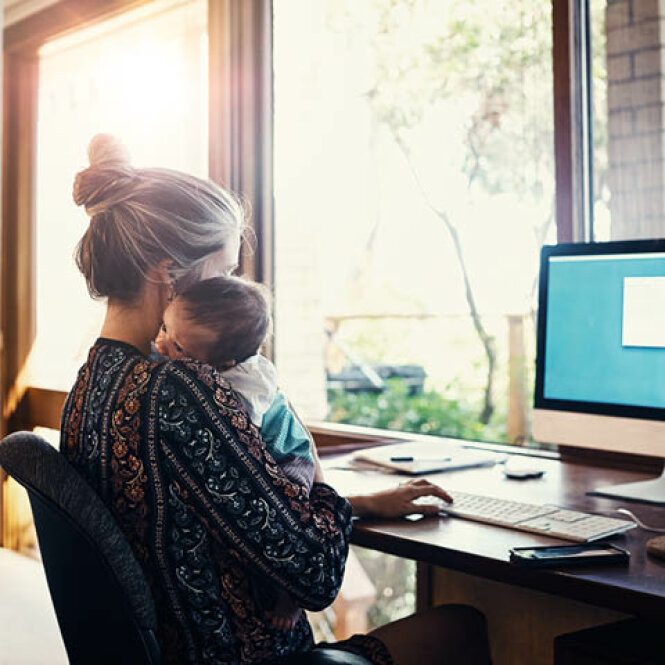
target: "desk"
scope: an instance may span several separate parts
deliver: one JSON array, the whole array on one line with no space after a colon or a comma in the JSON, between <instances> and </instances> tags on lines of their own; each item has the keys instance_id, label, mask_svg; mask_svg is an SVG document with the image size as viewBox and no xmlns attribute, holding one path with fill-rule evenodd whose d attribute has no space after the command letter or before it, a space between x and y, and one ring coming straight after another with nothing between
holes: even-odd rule
<instances>
[{"instance_id":1,"label":"desk","mask_svg":"<svg viewBox=\"0 0 665 665\"><path fill-rule=\"evenodd\" d=\"M509 548L517 546L561 544L561 540L453 518L425 518L418 520L360 520L355 523L352 538L353 544L433 565L430 572L432 603L467 601L485 611L490 625L495 664L547 663L552 640L546 635L549 625L552 635L633 615L665 619L665 562L646 555L645 542L656 534L637 529L609 540L631 551L630 567L579 568L565 572L524 570L509 563ZM427 476L444 487L534 503L552 503L587 511L600 512L627 505L648 524L665 527L665 509L638 504L629 504L605 498L585 496L585 491L596 486L645 479L644 474L544 459L537 462L547 471L542 479L521 481L505 479L499 465L493 468L471 469ZM343 495L361 494L390 487L403 478L372 471L341 470L346 458L329 459L325 463L327 480ZM492 626L493 619L502 625L503 634L494 636ZM525 645L525 632L540 644ZM519 638L504 633L511 629L520 631ZM514 655L518 643L521 656ZM498 655L494 644L500 644Z\"/></svg>"}]
</instances>

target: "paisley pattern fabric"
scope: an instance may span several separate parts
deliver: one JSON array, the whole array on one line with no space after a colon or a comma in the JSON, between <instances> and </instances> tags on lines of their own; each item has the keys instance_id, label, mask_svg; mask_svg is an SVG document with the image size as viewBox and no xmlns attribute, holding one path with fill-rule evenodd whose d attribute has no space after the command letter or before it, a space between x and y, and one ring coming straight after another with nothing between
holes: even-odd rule
<instances>
[{"instance_id":1,"label":"paisley pattern fabric","mask_svg":"<svg viewBox=\"0 0 665 665\"><path fill-rule=\"evenodd\" d=\"M129 540L153 590L165 663L201 663L211 665L257 663L313 648L312 632L303 612L293 632L276 630L257 598L256 589L277 587L287 592L303 609L320 610L332 603L342 582L351 528L351 506L330 487L316 482L310 491L289 479L270 455L237 394L212 367L192 361L151 361L132 346L115 341L99 339L92 349L67 400L62 419L61 450L108 505ZM389 662L374 638L355 636L347 648L379 663Z\"/></svg>"}]
</instances>

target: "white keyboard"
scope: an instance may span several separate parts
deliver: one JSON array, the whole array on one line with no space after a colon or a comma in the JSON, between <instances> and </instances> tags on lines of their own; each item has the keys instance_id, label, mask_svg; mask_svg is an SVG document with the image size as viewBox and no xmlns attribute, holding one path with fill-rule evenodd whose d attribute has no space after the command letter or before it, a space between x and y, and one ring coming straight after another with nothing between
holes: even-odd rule
<instances>
[{"instance_id":1,"label":"white keyboard","mask_svg":"<svg viewBox=\"0 0 665 665\"><path fill-rule=\"evenodd\" d=\"M442 502L442 511L451 516L510 528L515 530L526 531L578 542L589 542L620 533L636 527L635 523L626 520L565 509L552 505L540 505L524 503L452 490L447 490L454 500L453 504Z\"/></svg>"}]
</instances>

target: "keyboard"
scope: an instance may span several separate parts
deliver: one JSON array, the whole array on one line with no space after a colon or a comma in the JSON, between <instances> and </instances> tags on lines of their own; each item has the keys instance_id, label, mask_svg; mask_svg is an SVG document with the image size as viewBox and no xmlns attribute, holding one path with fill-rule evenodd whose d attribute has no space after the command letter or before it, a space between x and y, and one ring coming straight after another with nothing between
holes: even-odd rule
<instances>
[{"instance_id":1,"label":"keyboard","mask_svg":"<svg viewBox=\"0 0 665 665\"><path fill-rule=\"evenodd\" d=\"M602 516L563 508L553 505L538 505L467 493L454 490L447 490L453 499L453 504L441 502L442 512L451 516L549 536L577 542L589 542L624 532L637 526L634 522L622 519Z\"/></svg>"}]
</instances>

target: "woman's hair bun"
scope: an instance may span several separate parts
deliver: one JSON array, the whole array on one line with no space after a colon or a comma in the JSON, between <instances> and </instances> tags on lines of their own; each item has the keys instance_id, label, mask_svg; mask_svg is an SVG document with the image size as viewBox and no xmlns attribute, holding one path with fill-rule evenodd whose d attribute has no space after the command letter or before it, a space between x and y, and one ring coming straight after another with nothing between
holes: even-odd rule
<instances>
[{"instance_id":1,"label":"woman's hair bun","mask_svg":"<svg viewBox=\"0 0 665 665\"><path fill-rule=\"evenodd\" d=\"M90 166L105 165L114 163L126 166L130 166L130 161L129 154L125 146L115 137L109 134L99 133L94 136L91 140L88 149L88 155Z\"/></svg>"},{"instance_id":2,"label":"woman's hair bun","mask_svg":"<svg viewBox=\"0 0 665 665\"><path fill-rule=\"evenodd\" d=\"M73 198L76 205L83 205L91 217L124 200L131 191L130 185L136 172L131 167L128 150L115 136L101 133L94 136L90 142L88 149L88 155L90 166L77 174L73 185Z\"/></svg>"}]
</instances>

